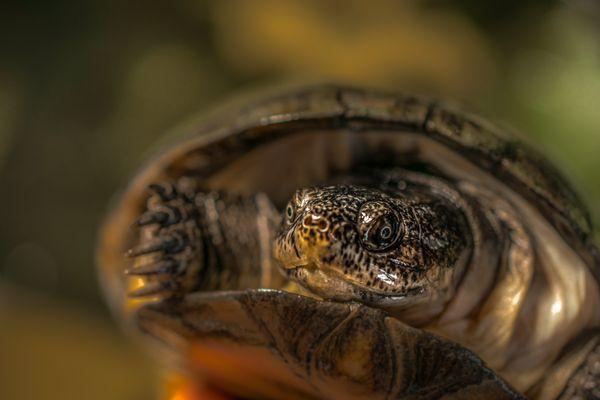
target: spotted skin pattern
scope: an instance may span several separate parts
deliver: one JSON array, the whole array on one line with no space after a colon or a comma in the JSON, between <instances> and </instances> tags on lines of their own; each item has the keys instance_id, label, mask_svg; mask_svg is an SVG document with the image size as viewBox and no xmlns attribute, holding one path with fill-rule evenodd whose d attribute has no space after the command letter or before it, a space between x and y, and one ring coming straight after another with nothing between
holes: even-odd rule
<instances>
[{"instance_id":1,"label":"spotted skin pattern","mask_svg":"<svg viewBox=\"0 0 600 400\"><path fill-rule=\"evenodd\" d=\"M450 283L462 254L468 251L468 229L463 216L451 202L427 192L426 188L411 184L406 185L403 189L391 186L375 188L366 186L340 185L307 188L296 191L286 208L285 217L274 245L275 257L282 263L284 272L293 280L324 297L334 297L339 290L331 287L328 279L319 279L316 283L303 278L311 271L317 269L328 277L336 277L335 282L345 281L356 296L405 296L443 288Z\"/></svg>"}]
</instances>

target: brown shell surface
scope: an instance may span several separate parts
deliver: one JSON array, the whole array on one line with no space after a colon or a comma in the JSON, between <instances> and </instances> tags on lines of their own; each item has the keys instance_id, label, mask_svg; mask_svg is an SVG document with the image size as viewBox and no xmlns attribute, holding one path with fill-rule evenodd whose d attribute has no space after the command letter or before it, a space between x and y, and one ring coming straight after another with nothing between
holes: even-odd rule
<instances>
[{"instance_id":1,"label":"brown shell surface","mask_svg":"<svg viewBox=\"0 0 600 400\"><path fill-rule=\"evenodd\" d=\"M532 203L568 243L593 270L593 275L600 281L600 256L592 241L592 228L589 215L574 191L557 170L536 152L499 127L446 104L408 95L395 94L329 85L304 88L254 101L251 106L231 111L198 128L173 147L153 159L139 172L107 219L100 237L98 256L109 297L118 304L123 304L123 288L114 288L114 283L123 269L123 255L131 241L131 225L144 204L144 190L148 183L164 178L189 174L207 176L225 166L231 161L257 147L284 136L307 130L327 130L412 132L432 139L460 154L474 164L501 180L506 185Z\"/></svg>"}]
</instances>

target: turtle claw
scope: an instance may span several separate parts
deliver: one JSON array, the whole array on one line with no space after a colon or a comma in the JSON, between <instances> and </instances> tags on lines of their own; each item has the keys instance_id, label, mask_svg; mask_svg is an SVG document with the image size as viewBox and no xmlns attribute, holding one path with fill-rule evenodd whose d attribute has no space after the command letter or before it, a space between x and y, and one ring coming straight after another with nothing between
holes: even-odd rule
<instances>
[{"instance_id":1,"label":"turtle claw","mask_svg":"<svg viewBox=\"0 0 600 400\"><path fill-rule=\"evenodd\" d=\"M171 183L167 182L161 183L153 183L148 185L148 189L158 195L163 201L167 201L172 200L176 198L178 193L175 186Z\"/></svg>"},{"instance_id":2,"label":"turtle claw","mask_svg":"<svg viewBox=\"0 0 600 400\"><path fill-rule=\"evenodd\" d=\"M170 274L176 271L179 264L176 260L170 259L165 259L157 262L143 265L126 269L125 272L126 275L135 275L140 276L151 275Z\"/></svg>"},{"instance_id":3,"label":"turtle claw","mask_svg":"<svg viewBox=\"0 0 600 400\"><path fill-rule=\"evenodd\" d=\"M131 249L127 253L128 258L134 258L143 255L156 252L168 252L177 246L177 238L169 235L164 237L147 242L139 245Z\"/></svg>"},{"instance_id":4,"label":"turtle claw","mask_svg":"<svg viewBox=\"0 0 600 400\"><path fill-rule=\"evenodd\" d=\"M170 282L154 282L145 284L141 287L128 293L129 297L133 297L137 298L141 297L152 296L170 293L174 292L174 284Z\"/></svg>"},{"instance_id":5,"label":"turtle claw","mask_svg":"<svg viewBox=\"0 0 600 400\"><path fill-rule=\"evenodd\" d=\"M156 224L162 224L167 221L169 217L168 213L161 211L150 211L143 214L136 220L135 225L139 227L147 225Z\"/></svg>"},{"instance_id":6,"label":"turtle claw","mask_svg":"<svg viewBox=\"0 0 600 400\"><path fill-rule=\"evenodd\" d=\"M183 232L175 231L139 245L131 249L127 253L128 257L132 258L156 252L161 252L167 254L173 254L181 252L185 248L189 241L187 235Z\"/></svg>"},{"instance_id":7,"label":"turtle claw","mask_svg":"<svg viewBox=\"0 0 600 400\"><path fill-rule=\"evenodd\" d=\"M149 280L141 287L130 294L134 297L161 294L171 296L195 283L190 268L197 263L199 241L198 212L197 207L191 198L174 183L164 182L151 184L147 187L150 191L146 209L132 226L140 230L138 243L125 254L132 260L124 272L125 276L146 278ZM142 260L136 259L143 256Z\"/></svg>"},{"instance_id":8,"label":"turtle claw","mask_svg":"<svg viewBox=\"0 0 600 400\"><path fill-rule=\"evenodd\" d=\"M157 224L163 227L167 227L179 223L182 219L182 215L184 210L180 210L179 207L169 206L162 206L156 210L148 211L141 215L135 223L136 226L140 227L148 225Z\"/></svg>"},{"instance_id":9,"label":"turtle claw","mask_svg":"<svg viewBox=\"0 0 600 400\"><path fill-rule=\"evenodd\" d=\"M246 196L215 190L206 192L187 189L179 181L174 184L168 183L153 184L148 187L155 193L149 193L145 208L134 226L138 228L136 245L127 252L130 261L124 272L126 276L139 277L151 283L158 281L171 283L171 290L165 297L175 297L201 289L237 288L241 282L252 287L262 285L261 274L265 271L271 271L269 241L273 237L278 218L277 210L264 198L258 195ZM238 235L228 234L237 228L242 234ZM157 290L164 292L163 288L157 286Z\"/></svg>"}]
</instances>

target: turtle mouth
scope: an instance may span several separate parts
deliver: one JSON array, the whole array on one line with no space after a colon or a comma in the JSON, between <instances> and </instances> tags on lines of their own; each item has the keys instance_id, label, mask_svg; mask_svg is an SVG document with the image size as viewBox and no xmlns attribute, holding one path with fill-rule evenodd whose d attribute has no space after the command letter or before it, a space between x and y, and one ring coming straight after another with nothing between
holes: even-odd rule
<instances>
[{"instance_id":1,"label":"turtle mouth","mask_svg":"<svg viewBox=\"0 0 600 400\"><path fill-rule=\"evenodd\" d=\"M309 263L295 264L284 266L283 271L288 280L296 283L307 292L320 298L335 301L356 301L368 304L374 304L386 300L394 299L396 300L406 298L408 294L402 293L381 293L371 290L352 281L333 268L325 267L313 262L307 262Z\"/></svg>"},{"instance_id":2,"label":"turtle mouth","mask_svg":"<svg viewBox=\"0 0 600 400\"><path fill-rule=\"evenodd\" d=\"M282 290L323 300L338 302L357 302L371 306L401 310L406 309L428 300L431 294L427 288L423 286L396 293L381 293L351 281L333 268L320 265L314 262L306 262L282 265L283 272L289 281L295 283L298 287L290 285Z\"/></svg>"},{"instance_id":3,"label":"turtle mouth","mask_svg":"<svg viewBox=\"0 0 600 400\"><path fill-rule=\"evenodd\" d=\"M302 263L283 266L283 271L288 280L296 283L309 293L320 298L337 301L356 301L362 299L360 288L350 282L334 270L320 266L313 262Z\"/></svg>"}]
</instances>

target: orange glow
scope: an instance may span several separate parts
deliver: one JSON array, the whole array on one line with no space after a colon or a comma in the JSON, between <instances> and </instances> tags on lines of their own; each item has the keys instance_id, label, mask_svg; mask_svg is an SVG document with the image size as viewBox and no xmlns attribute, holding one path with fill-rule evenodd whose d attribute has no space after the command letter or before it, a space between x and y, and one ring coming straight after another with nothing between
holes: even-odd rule
<instances>
[{"instance_id":1,"label":"orange glow","mask_svg":"<svg viewBox=\"0 0 600 400\"><path fill-rule=\"evenodd\" d=\"M167 378L166 386L167 394L164 400L229 400L232 398L225 395L215 389L204 383L194 381L188 378L181 376L171 376Z\"/></svg>"}]
</instances>

